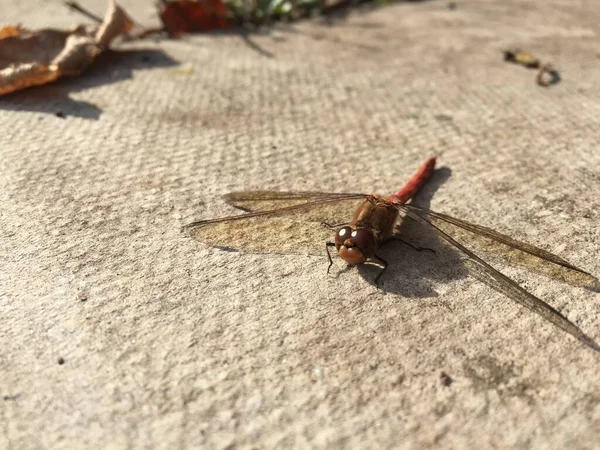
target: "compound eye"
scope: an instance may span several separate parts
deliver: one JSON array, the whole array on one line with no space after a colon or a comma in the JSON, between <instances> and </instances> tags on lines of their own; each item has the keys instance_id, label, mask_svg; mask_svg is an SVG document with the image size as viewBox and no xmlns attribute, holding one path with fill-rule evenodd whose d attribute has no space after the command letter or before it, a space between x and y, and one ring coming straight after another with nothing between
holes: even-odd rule
<instances>
[{"instance_id":1,"label":"compound eye","mask_svg":"<svg viewBox=\"0 0 600 450\"><path fill-rule=\"evenodd\" d=\"M356 247L358 247L367 258L373 255L375 251L375 239L371 231L363 228L360 228L350 233L352 241Z\"/></svg>"},{"instance_id":2,"label":"compound eye","mask_svg":"<svg viewBox=\"0 0 600 450\"><path fill-rule=\"evenodd\" d=\"M346 240L351 238L351 234L353 233L352 229L348 226L346 226L338 230L338 231L335 236L335 243L338 247L342 245L343 245Z\"/></svg>"}]
</instances>

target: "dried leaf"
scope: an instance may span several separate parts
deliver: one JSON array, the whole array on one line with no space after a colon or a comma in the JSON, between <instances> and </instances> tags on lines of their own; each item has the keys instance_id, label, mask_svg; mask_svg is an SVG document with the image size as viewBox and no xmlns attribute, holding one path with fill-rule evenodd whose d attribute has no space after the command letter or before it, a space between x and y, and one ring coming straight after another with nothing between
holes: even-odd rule
<instances>
[{"instance_id":1,"label":"dried leaf","mask_svg":"<svg viewBox=\"0 0 600 450\"><path fill-rule=\"evenodd\" d=\"M104 20L96 34L95 38L99 45L106 47L118 36L126 33L132 30L134 26L134 22L125 12L122 8L115 3L115 0L110 0L109 7Z\"/></svg>"},{"instance_id":2,"label":"dried leaf","mask_svg":"<svg viewBox=\"0 0 600 450\"><path fill-rule=\"evenodd\" d=\"M0 29L0 39L7 37L14 36L20 34L21 30L18 26L7 26L5 27Z\"/></svg>"},{"instance_id":3,"label":"dried leaf","mask_svg":"<svg viewBox=\"0 0 600 450\"><path fill-rule=\"evenodd\" d=\"M78 26L68 30L44 29L32 31L16 26L8 26L0 29L0 96L5 94L32 86L53 82L62 76L71 76L78 75L90 65L99 53L105 50L113 39L133 29L133 22L114 0L110 0L108 10L103 23L99 26Z\"/></svg>"},{"instance_id":4,"label":"dried leaf","mask_svg":"<svg viewBox=\"0 0 600 450\"><path fill-rule=\"evenodd\" d=\"M232 25L229 16L227 7L222 0L174 0L161 3L160 14L160 18L166 31L171 34L181 34L193 32L199 32L227 28Z\"/></svg>"}]
</instances>

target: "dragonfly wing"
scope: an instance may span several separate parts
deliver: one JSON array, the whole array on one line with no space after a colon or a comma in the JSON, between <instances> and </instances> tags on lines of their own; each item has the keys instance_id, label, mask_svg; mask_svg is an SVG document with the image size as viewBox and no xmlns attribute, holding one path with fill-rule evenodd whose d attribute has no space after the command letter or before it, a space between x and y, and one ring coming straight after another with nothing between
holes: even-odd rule
<instances>
[{"instance_id":1,"label":"dragonfly wing","mask_svg":"<svg viewBox=\"0 0 600 450\"><path fill-rule=\"evenodd\" d=\"M494 268L437 226L424 215L416 212L415 208L407 205L400 205L397 207L410 218L427 227L431 227L439 236L466 256L471 266L482 279L493 288L519 303L523 306L538 314L547 320L573 336L583 343L595 350L600 352L600 346L557 310L521 287L515 282Z\"/></svg>"},{"instance_id":2,"label":"dragonfly wing","mask_svg":"<svg viewBox=\"0 0 600 450\"><path fill-rule=\"evenodd\" d=\"M240 191L226 194L222 197L227 203L237 208L248 212L263 211L278 209L284 207L327 200L336 198L342 200L351 197L365 197L365 194L332 193L318 192L294 191ZM346 217L349 213L345 211Z\"/></svg>"},{"instance_id":3,"label":"dragonfly wing","mask_svg":"<svg viewBox=\"0 0 600 450\"><path fill-rule=\"evenodd\" d=\"M300 202L297 198L291 205L282 199L279 203L282 207L266 210L261 210L233 216L194 222L184 227L197 240L212 246L233 250L242 250L254 253L318 255L325 255L325 243L332 240L335 232L326 224L332 224L341 219L343 223L349 221L354 210L364 199L364 195L346 194L342 197L338 194L328 197L323 197L317 200Z\"/></svg>"},{"instance_id":4,"label":"dragonfly wing","mask_svg":"<svg viewBox=\"0 0 600 450\"><path fill-rule=\"evenodd\" d=\"M556 255L527 243L516 240L492 229L467 222L463 220L412 205L404 205L405 208L435 224L440 228L450 232L454 235L469 235L466 239L476 245L478 250L495 255L499 255L512 264L518 265L550 277L564 282L594 290L600 290L600 282L592 275L573 265ZM473 239L473 235L487 238L484 240L478 239L476 243Z\"/></svg>"}]
</instances>

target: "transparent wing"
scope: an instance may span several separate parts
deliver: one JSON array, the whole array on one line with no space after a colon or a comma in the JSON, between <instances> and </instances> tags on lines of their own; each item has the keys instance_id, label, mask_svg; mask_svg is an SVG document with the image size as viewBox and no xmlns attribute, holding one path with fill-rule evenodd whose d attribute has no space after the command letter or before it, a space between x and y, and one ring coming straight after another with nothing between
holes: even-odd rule
<instances>
[{"instance_id":1,"label":"transparent wing","mask_svg":"<svg viewBox=\"0 0 600 450\"><path fill-rule=\"evenodd\" d=\"M332 193L316 192L306 192L290 191L286 192L276 191L241 191L239 192L232 192L223 196L223 199L229 204L239 209L250 212L272 210L290 206L336 199L347 199L349 196L354 197L365 197L365 194ZM348 212L344 211L347 217Z\"/></svg>"},{"instance_id":2,"label":"transparent wing","mask_svg":"<svg viewBox=\"0 0 600 450\"><path fill-rule=\"evenodd\" d=\"M477 250L499 256L511 263L531 270L549 277L578 286L594 290L600 290L600 284L595 277L554 254L529 244L514 239L489 228L477 225L440 213L411 205L403 205L408 209L456 237L462 237ZM473 239L479 236L487 239Z\"/></svg>"},{"instance_id":3,"label":"transparent wing","mask_svg":"<svg viewBox=\"0 0 600 450\"><path fill-rule=\"evenodd\" d=\"M325 243L333 239L335 231L329 227L350 221L354 211L365 198L363 194L331 194L319 193L318 198L315 193L251 191L225 195L226 201L234 206L255 211L244 214L194 222L185 226L192 237L208 245L233 250L242 250L254 253L320 255L325 255ZM263 209L272 205L274 201L278 208Z\"/></svg>"},{"instance_id":4,"label":"transparent wing","mask_svg":"<svg viewBox=\"0 0 600 450\"><path fill-rule=\"evenodd\" d=\"M573 336L586 345L595 350L600 352L600 346L557 310L521 287L515 282L498 271L433 223L431 214L425 214L416 208L405 205L396 206L409 217L427 227L431 227L444 240L467 256L471 267L482 280L495 289L534 312Z\"/></svg>"}]
</instances>

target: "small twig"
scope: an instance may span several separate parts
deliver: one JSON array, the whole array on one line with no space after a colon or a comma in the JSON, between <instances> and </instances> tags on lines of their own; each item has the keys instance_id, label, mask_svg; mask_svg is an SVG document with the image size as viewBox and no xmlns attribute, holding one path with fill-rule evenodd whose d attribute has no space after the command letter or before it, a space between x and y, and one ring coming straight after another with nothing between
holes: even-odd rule
<instances>
[{"instance_id":1,"label":"small twig","mask_svg":"<svg viewBox=\"0 0 600 450\"><path fill-rule=\"evenodd\" d=\"M121 36L124 41L131 41L159 35L167 31L163 27L157 28L142 28L135 25L135 30L132 32L126 33ZM64 5L78 12L101 25L104 21L102 18L87 10L75 1L63 1Z\"/></svg>"},{"instance_id":2,"label":"small twig","mask_svg":"<svg viewBox=\"0 0 600 450\"><path fill-rule=\"evenodd\" d=\"M82 14L92 20L98 23L102 23L103 19L100 17L91 12L90 12L84 8L75 1L64 1L64 4L68 7Z\"/></svg>"}]
</instances>

